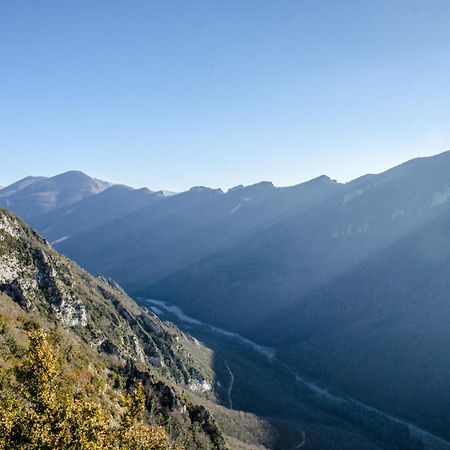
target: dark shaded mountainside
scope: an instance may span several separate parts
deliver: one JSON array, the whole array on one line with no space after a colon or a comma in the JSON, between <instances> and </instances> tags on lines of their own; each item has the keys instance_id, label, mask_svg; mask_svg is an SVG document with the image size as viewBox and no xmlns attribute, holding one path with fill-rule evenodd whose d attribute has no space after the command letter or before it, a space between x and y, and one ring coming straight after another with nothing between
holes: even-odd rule
<instances>
[{"instance_id":1,"label":"dark shaded mountainside","mask_svg":"<svg viewBox=\"0 0 450 450\"><path fill-rule=\"evenodd\" d=\"M108 273L116 273L126 278L126 285L134 285L145 280L153 280L195 260L217 248L225 248L244 234L282 214L296 208L303 208L318 198L326 197L340 186L326 177L322 177L294 188L277 189L270 183L261 183L254 186L236 188L226 194L220 190L197 187L187 192L170 197L150 196L145 207L141 206L128 214L119 215L113 220L101 217L102 223L86 229L84 225L90 214L85 213L85 202L73 205L69 210L60 209L48 214L30 217L29 222L47 236L64 252L77 246L80 258L90 262L85 266L94 273L101 267L108 268ZM131 203L131 197L137 193L131 189L120 198L115 197L115 204L110 214ZM91 210L102 210L106 197L112 189L90 199ZM124 265L131 265L134 269L125 273L118 266L114 267L114 258L121 256ZM86 244L93 238L99 243L94 249ZM57 226L58 220L66 220L63 226ZM106 253L102 253L99 249L105 249Z\"/></svg>"},{"instance_id":2,"label":"dark shaded mountainside","mask_svg":"<svg viewBox=\"0 0 450 450\"><path fill-rule=\"evenodd\" d=\"M240 332L263 344L276 348L279 356L312 378L339 389L381 409L421 424L450 438L450 387L446 380L450 369L450 360L445 349L450 337L450 332L446 324L450 320L449 239L450 153L438 157L415 160L376 176L371 176L346 185L338 194L248 236L226 249L207 256L192 266L182 268L140 290L140 294L177 303L196 317Z\"/></svg>"},{"instance_id":3,"label":"dark shaded mountainside","mask_svg":"<svg viewBox=\"0 0 450 450\"><path fill-rule=\"evenodd\" d=\"M188 449L226 448L225 438L208 409L201 405L205 403L212 408L229 434L226 439L233 449L291 448L272 445L271 425L248 414L226 410L214 403L214 375L204 357L208 355L198 342L181 332L168 322L162 322L150 311L136 305L114 281L102 277L94 278L67 259L55 252L48 243L13 215L0 208L0 402L3 408L0 414L0 431L7 429L8 402L4 396L5 386L13 382L15 369L24 358L28 332L36 328L45 329L51 338L52 352L59 357L64 375L77 386L77 398L81 395L82 403L92 401L99 405L116 421L119 414L119 394L141 382L144 386L146 409L146 420L151 424L164 426L172 442L181 444ZM11 447L10 443L15 441L17 434L9 430L8 445L3 441L4 435L0 436L0 448L21 448L20 444ZM242 435L247 439L248 444L235 437ZM320 445L307 447L321 449ZM379 447L370 445L374 450Z\"/></svg>"},{"instance_id":4,"label":"dark shaded mountainside","mask_svg":"<svg viewBox=\"0 0 450 450\"><path fill-rule=\"evenodd\" d=\"M44 230L47 239L53 243L57 243L62 242L70 236L111 221L134 211L151 205L157 202L163 198L164 194L160 192L153 192L146 188L140 189L133 189L126 186L118 185L114 185L109 188L96 195L86 197L74 204L70 204L45 214L34 216L30 218L34 226L39 229Z\"/></svg>"},{"instance_id":5,"label":"dark shaded mountainside","mask_svg":"<svg viewBox=\"0 0 450 450\"><path fill-rule=\"evenodd\" d=\"M366 176L345 184L337 183L325 176L288 188L277 188L267 182L245 187L239 186L227 192L200 187L171 197L115 186L74 203L28 216L27 220L52 241L58 249L94 273L104 273L117 279L129 291L138 296L157 299L181 306L185 312L209 323L240 333L276 350L278 357L308 376L388 412L415 422L450 439L450 385L446 380L450 367L445 347L450 337L450 328L445 326L450 318L448 263L450 256L447 252L450 190L450 156L449 152L433 157L413 160L380 174ZM113 189L121 190L117 200Z\"/></svg>"},{"instance_id":6,"label":"dark shaded mountainside","mask_svg":"<svg viewBox=\"0 0 450 450\"><path fill-rule=\"evenodd\" d=\"M47 331L52 353L58 357L67 384L75 386L75 397L81 406L93 402L104 410L109 421L117 422L121 416L120 395L136 388L139 382L143 385L145 400L145 420L152 426L163 426L172 444L181 444L184 449L216 449L255 450L305 448L320 450L332 450L341 448L374 450L403 448L413 450L424 449L421 441L411 436L407 427L378 415L355 410L351 403L339 402L338 406L330 405L300 389L297 395L303 406L288 405L293 422L273 418L261 419L251 414L227 409L217 404L215 388L222 388L212 363L213 353L169 322L163 322L149 310L134 303L116 282L103 277L94 278L71 261L55 252L49 244L13 214L0 208L0 403L4 407L0 412L0 431L7 429L9 421L4 419L15 415L4 395L5 386L16 392L14 377L26 354L30 330L42 329ZM274 392L276 409L280 407L279 395L289 398L294 394L269 376L267 389ZM7 444L2 440L6 437L0 433L0 448L23 448L16 441L18 432L9 430ZM75 433L75 442L66 448L112 448L108 446L83 446ZM167 449L169 447L146 447L133 448ZM28 431L24 429L25 439L29 439ZM228 397L234 387L230 384ZM269 407L270 414L278 413Z\"/></svg>"},{"instance_id":7,"label":"dark shaded mountainside","mask_svg":"<svg viewBox=\"0 0 450 450\"><path fill-rule=\"evenodd\" d=\"M449 438L450 387L447 380L450 369L450 355L446 347L450 339L450 211L446 210L442 215L380 251L343 274L315 289L276 315L272 320L259 324L254 333L261 337L261 342L269 342L279 349L280 358L293 363L311 378L332 385L353 396L385 410L387 406L399 416L423 424ZM278 330L286 330L282 335Z\"/></svg>"}]
</instances>

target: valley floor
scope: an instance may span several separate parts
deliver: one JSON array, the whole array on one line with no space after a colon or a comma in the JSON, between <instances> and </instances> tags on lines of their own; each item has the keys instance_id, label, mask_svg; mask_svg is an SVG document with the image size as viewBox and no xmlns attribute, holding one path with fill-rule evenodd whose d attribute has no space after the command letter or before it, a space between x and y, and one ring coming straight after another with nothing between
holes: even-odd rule
<instances>
[{"instance_id":1,"label":"valley floor","mask_svg":"<svg viewBox=\"0 0 450 450\"><path fill-rule=\"evenodd\" d=\"M289 366L278 360L273 349L261 346L237 334L207 324L187 315L178 307L157 300L137 299L140 303L145 304L163 319L173 321L182 329L198 339L214 351L213 369L217 376L215 390L224 405L231 409L247 411L265 418L277 432L277 436L270 447L279 450L290 450L302 448L331 450L341 448L342 442L346 442L346 449L362 450L391 449L399 448L399 442L384 442L379 422L388 430L386 435L398 428L398 435L408 430L411 437L411 446L404 448L413 448L417 439L423 442L423 448L434 450L450 449L450 443L419 427L401 419L392 416L304 378ZM365 416L367 423L363 424L350 412L355 410L358 416Z\"/></svg>"}]
</instances>

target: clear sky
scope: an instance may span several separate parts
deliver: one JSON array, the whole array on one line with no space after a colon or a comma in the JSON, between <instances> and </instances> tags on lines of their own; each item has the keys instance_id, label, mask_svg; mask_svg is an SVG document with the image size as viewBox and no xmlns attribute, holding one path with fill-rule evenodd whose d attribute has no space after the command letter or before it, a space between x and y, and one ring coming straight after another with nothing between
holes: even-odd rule
<instances>
[{"instance_id":1,"label":"clear sky","mask_svg":"<svg viewBox=\"0 0 450 450\"><path fill-rule=\"evenodd\" d=\"M269 179L277 185L291 185L324 173L343 182L367 172L377 172L415 156L435 154L450 148L450 0L193 0L0 0L0 184L7 184L27 175L51 175L74 168L90 175L135 186L181 190L197 184L225 188Z\"/></svg>"}]
</instances>

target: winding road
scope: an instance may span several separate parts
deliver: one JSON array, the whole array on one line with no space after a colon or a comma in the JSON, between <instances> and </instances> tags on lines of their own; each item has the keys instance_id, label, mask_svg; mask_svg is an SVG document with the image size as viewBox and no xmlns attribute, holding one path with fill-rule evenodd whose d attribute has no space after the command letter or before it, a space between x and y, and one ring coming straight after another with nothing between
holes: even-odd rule
<instances>
[{"instance_id":1,"label":"winding road","mask_svg":"<svg viewBox=\"0 0 450 450\"><path fill-rule=\"evenodd\" d=\"M234 383L234 375L229 366L228 362L224 359L224 363L229 373L230 377L230 382L227 391L227 395L229 407L230 410L233 410L232 399L231 395Z\"/></svg>"},{"instance_id":2,"label":"winding road","mask_svg":"<svg viewBox=\"0 0 450 450\"><path fill-rule=\"evenodd\" d=\"M203 326L207 327L214 332L233 339L263 355L273 364L278 364L293 375L297 383L304 385L318 395L326 398L330 401L338 403L347 401L351 401L367 411L376 413L390 420L404 425L408 427L412 435L426 441L427 448L434 449L450 449L450 442L406 420L396 417L337 392L333 392L329 389L321 387L301 376L291 367L277 359L272 349L257 344L235 333L224 330L202 322L185 314L180 308L158 300L144 299L150 304L175 315L181 321L190 325ZM230 375L230 383L227 390L227 396L230 410L232 408L232 400L231 396L234 383L234 375L229 366L228 362L224 360L225 365ZM306 443L306 435L302 432L303 437L302 441L292 450L304 447Z\"/></svg>"},{"instance_id":3,"label":"winding road","mask_svg":"<svg viewBox=\"0 0 450 450\"><path fill-rule=\"evenodd\" d=\"M305 446L306 442L306 434L303 430L299 430L302 435L302 441L293 448L293 450L297 449L302 448Z\"/></svg>"}]
</instances>

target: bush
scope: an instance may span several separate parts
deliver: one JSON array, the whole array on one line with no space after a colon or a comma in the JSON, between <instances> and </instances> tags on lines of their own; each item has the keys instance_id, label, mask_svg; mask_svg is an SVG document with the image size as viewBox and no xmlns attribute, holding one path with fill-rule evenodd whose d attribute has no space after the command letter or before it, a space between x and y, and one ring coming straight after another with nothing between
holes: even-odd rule
<instances>
[{"instance_id":1,"label":"bush","mask_svg":"<svg viewBox=\"0 0 450 450\"><path fill-rule=\"evenodd\" d=\"M15 379L8 387L3 387L0 396L1 407L0 412L0 450L51 450L55 449L78 450L165 450L170 448L167 436L163 428L148 426L142 423L141 416L145 406L145 396L142 385L138 384L134 391L120 398L121 412L119 420L113 423L110 414L95 403L74 395L74 389L63 376L58 360L52 352L45 332L41 330L31 330L29 334L30 343L26 357L22 364L14 369Z\"/></svg>"}]
</instances>

